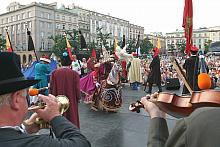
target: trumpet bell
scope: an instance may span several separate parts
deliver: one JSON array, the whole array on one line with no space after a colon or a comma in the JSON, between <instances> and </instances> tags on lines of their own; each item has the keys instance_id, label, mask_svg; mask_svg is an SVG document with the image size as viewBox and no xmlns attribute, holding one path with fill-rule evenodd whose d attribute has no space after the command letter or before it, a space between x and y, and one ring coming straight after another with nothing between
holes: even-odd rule
<instances>
[{"instance_id":1,"label":"trumpet bell","mask_svg":"<svg viewBox=\"0 0 220 147\"><path fill-rule=\"evenodd\" d=\"M68 98L64 95L59 95L56 97L59 103L61 104L60 109L60 114L62 114L68 110L69 106L70 103Z\"/></svg>"},{"instance_id":2,"label":"trumpet bell","mask_svg":"<svg viewBox=\"0 0 220 147\"><path fill-rule=\"evenodd\" d=\"M68 98L64 95L60 95L56 96L58 103L60 103L60 108L59 106L60 113L61 115L68 110L70 103ZM45 122L42 118L36 118L35 122L29 122L26 120L23 122L27 125L31 125L34 124L34 123L38 125L40 129L45 129L50 128L50 124L49 122ZM28 110L32 110L43 109L47 106L46 105L45 103L39 103L38 105L34 106L28 108Z\"/></svg>"}]
</instances>

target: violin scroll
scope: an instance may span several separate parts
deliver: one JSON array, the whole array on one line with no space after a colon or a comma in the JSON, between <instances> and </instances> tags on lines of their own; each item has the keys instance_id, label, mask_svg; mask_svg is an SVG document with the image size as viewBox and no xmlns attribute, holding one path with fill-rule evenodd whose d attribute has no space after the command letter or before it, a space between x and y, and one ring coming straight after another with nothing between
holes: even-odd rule
<instances>
[{"instance_id":1,"label":"violin scroll","mask_svg":"<svg viewBox=\"0 0 220 147\"><path fill-rule=\"evenodd\" d=\"M137 99L136 103L131 103L129 107L129 109L130 111L140 113L140 108L144 108L144 105L138 100Z\"/></svg>"},{"instance_id":2,"label":"violin scroll","mask_svg":"<svg viewBox=\"0 0 220 147\"><path fill-rule=\"evenodd\" d=\"M138 99L135 103L131 103L129 107L129 109L130 111L140 113L140 109L145 107L144 106ZM145 96L147 100L148 99L150 101L154 102L158 95L157 91L156 93L155 93L151 95L147 95Z\"/></svg>"}]
</instances>

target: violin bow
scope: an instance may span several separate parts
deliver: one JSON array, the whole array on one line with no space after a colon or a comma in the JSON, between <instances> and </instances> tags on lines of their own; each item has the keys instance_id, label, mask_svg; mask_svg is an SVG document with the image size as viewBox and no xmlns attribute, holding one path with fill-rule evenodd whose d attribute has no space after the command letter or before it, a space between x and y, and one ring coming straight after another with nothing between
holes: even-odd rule
<instances>
[{"instance_id":1,"label":"violin bow","mask_svg":"<svg viewBox=\"0 0 220 147\"><path fill-rule=\"evenodd\" d=\"M180 66L177 61L175 57L171 57L170 59L173 66L179 76L184 83L188 90L189 90L190 94L194 93L193 92L192 88L191 87L187 81L185 74Z\"/></svg>"}]
</instances>

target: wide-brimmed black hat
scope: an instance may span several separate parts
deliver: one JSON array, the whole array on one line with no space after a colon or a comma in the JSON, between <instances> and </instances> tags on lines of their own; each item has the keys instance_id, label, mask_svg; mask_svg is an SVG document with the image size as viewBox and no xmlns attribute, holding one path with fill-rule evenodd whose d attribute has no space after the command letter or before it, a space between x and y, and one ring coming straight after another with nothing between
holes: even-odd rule
<instances>
[{"instance_id":1,"label":"wide-brimmed black hat","mask_svg":"<svg viewBox=\"0 0 220 147\"><path fill-rule=\"evenodd\" d=\"M14 53L6 52L0 52L0 95L5 94L19 90L27 88L37 83L40 80L27 80L22 73L20 69L20 60L18 55Z\"/></svg>"}]
</instances>

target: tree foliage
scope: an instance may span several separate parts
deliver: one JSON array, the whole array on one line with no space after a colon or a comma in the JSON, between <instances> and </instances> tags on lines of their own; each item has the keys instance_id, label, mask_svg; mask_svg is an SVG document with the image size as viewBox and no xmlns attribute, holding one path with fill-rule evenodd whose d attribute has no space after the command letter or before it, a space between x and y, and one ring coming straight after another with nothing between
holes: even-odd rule
<instances>
[{"instance_id":1,"label":"tree foliage","mask_svg":"<svg viewBox=\"0 0 220 147\"><path fill-rule=\"evenodd\" d=\"M203 52L208 53L209 51L209 49L212 42L212 40L208 40L208 41L204 43L205 51Z\"/></svg>"},{"instance_id":2,"label":"tree foliage","mask_svg":"<svg viewBox=\"0 0 220 147\"><path fill-rule=\"evenodd\" d=\"M150 41L150 39L146 38L145 38L141 41L140 46L141 50L141 54L149 54L149 51L153 49L153 45Z\"/></svg>"},{"instance_id":3,"label":"tree foliage","mask_svg":"<svg viewBox=\"0 0 220 147\"><path fill-rule=\"evenodd\" d=\"M97 49L99 48L102 53L102 50L101 50L103 46L108 50L110 49L108 39L110 39L110 37L111 33L103 33L102 30L103 28L96 27L98 28L96 28L97 36L97 46L98 44Z\"/></svg>"},{"instance_id":4,"label":"tree foliage","mask_svg":"<svg viewBox=\"0 0 220 147\"><path fill-rule=\"evenodd\" d=\"M49 39L53 40L54 44L51 50L51 52L53 52L56 56L60 57L64 51L67 51L66 40L64 36L65 35L58 34L60 35L50 36ZM80 42L79 35L77 30L71 30L73 31L68 31L67 30L66 35L70 44L72 48L71 49L74 54L76 54L81 50L80 47Z\"/></svg>"},{"instance_id":5,"label":"tree foliage","mask_svg":"<svg viewBox=\"0 0 220 147\"><path fill-rule=\"evenodd\" d=\"M6 41L3 37L1 33L0 36L0 50L4 50L6 47Z\"/></svg>"},{"instance_id":6,"label":"tree foliage","mask_svg":"<svg viewBox=\"0 0 220 147\"><path fill-rule=\"evenodd\" d=\"M180 42L177 42L176 45L179 53L180 52L183 56L185 53L184 54L186 46L186 41L184 40Z\"/></svg>"}]
</instances>

